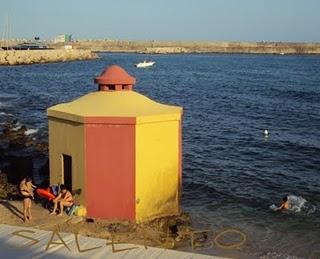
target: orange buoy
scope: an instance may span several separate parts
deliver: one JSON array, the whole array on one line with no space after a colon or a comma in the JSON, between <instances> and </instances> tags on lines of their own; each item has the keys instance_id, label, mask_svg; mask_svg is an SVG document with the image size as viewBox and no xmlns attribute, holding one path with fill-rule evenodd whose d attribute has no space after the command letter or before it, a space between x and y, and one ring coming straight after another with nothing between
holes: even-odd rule
<instances>
[{"instance_id":1,"label":"orange buoy","mask_svg":"<svg viewBox=\"0 0 320 259\"><path fill-rule=\"evenodd\" d=\"M44 189L37 189L36 192L40 197L47 199L50 201L54 199L56 197L53 194L48 191Z\"/></svg>"}]
</instances>

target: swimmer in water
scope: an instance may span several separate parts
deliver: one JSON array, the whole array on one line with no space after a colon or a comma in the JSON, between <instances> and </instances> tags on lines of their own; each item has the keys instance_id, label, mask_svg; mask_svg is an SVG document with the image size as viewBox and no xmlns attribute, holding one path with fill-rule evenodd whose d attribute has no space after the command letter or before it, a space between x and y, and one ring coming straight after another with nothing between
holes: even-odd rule
<instances>
[{"instance_id":1,"label":"swimmer in water","mask_svg":"<svg viewBox=\"0 0 320 259\"><path fill-rule=\"evenodd\" d=\"M288 210L289 208L289 202L287 197L286 195L283 199L283 203L279 206L281 207L276 208L275 211L282 210Z\"/></svg>"}]
</instances>

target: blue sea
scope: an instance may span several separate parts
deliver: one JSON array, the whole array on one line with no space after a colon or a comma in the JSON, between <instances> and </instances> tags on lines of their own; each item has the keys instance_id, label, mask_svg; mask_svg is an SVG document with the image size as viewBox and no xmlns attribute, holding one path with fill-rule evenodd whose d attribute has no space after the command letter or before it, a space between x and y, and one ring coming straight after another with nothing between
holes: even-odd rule
<instances>
[{"instance_id":1,"label":"blue sea","mask_svg":"<svg viewBox=\"0 0 320 259\"><path fill-rule=\"evenodd\" d=\"M109 65L116 64L121 66L137 79L135 90L157 101L168 104L184 106L183 129L183 207L190 215L198 229L212 229L215 233L230 228L239 229L247 235L247 241L239 250L258 258L320 258L320 56L213 54L155 55L109 53L101 53L99 60L9 67L0 67L0 122L14 118L31 129L38 129L36 137L47 141L47 124L46 109L55 104L69 101L97 89L93 82L94 77L98 75ZM300 211L274 212L269 207L273 204L280 205L283 196L292 195L306 200ZM156 63L153 67L146 69L135 68L134 64L145 59L153 59ZM268 137L263 134L266 128L269 133Z\"/></svg>"}]
</instances>

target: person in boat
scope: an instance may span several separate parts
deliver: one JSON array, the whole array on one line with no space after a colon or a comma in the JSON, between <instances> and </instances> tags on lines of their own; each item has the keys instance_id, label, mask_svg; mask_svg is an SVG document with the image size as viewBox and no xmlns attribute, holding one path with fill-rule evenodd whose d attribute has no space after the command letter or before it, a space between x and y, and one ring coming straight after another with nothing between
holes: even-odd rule
<instances>
[{"instance_id":1,"label":"person in boat","mask_svg":"<svg viewBox=\"0 0 320 259\"><path fill-rule=\"evenodd\" d=\"M32 220L32 215L31 211L32 203L32 199L34 199L34 195L33 191L36 186L32 184L32 182L31 178L27 177L24 177L20 183L19 188L20 193L23 198L23 209L24 219L22 219L26 222Z\"/></svg>"},{"instance_id":2,"label":"person in boat","mask_svg":"<svg viewBox=\"0 0 320 259\"><path fill-rule=\"evenodd\" d=\"M60 211L58 215L58 216L62 216L65 207L69 207L73 205L73 198L71 192L68 190L67 189L65 185L61 184L60 187L60 192L56 198L54 199L53 200L54 206L53 211L49 214L51 215L55 214L58 207L59 204L59 206Z\"/></svg>"},{"instance_id":3,"label":"person in boat","mask_svg":"<svg viewBox=\"0 0 320 259\"><path fill-rule=\"evenodd\" d=\"M275 209L276 211L283 210L288 210L290 206L289 207L289 202L287 196L285 196L284 198L283 196L283 201L281 205L277 208Z\"/></svg>"}]
</instances>

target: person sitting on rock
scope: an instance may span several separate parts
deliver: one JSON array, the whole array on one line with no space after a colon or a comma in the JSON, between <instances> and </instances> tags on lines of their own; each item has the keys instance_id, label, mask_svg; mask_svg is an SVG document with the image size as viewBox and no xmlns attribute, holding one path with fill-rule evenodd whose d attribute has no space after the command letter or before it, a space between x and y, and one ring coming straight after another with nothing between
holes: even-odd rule
<instances>
[{"instance_id":1,"label":"person sitting on rock","mask_svg":"<svg viewBox=\"0 0 320 259\"><path fill-rule=\"evenodd\" d=\"M62 184L60 186L60 192L57 197L53 200L54 206L53 211L49 214L51 215L55 214L59 204L60 211L58 215L58 216L62 216L63 214L64 207L69 207L73 205L73 198L71 192L67 190L66 186Z\"/></svg>"}]
</instances>

